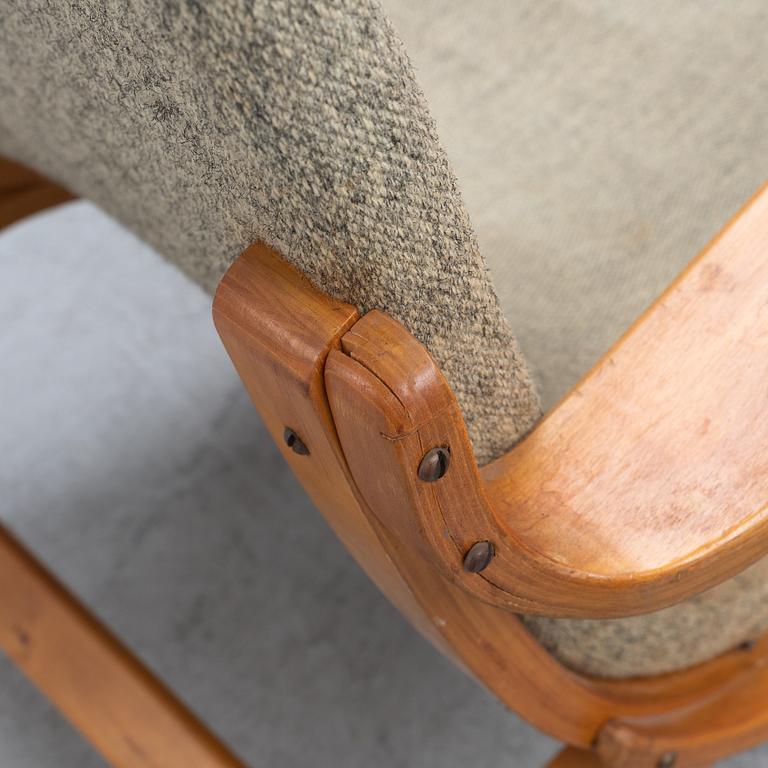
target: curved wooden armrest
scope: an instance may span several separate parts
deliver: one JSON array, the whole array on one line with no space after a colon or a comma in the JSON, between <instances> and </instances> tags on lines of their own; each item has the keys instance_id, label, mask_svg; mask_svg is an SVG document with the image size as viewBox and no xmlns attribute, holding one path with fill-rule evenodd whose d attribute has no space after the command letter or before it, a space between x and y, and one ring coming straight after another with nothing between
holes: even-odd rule
<instances>
[{"instance_id":1,"label":"curved wooden armrest","mask_svg":"<svg viewBox=\"0 0 768 768\"><path fill-rule=\"evenodd\" d=\"M542 563L542 590L533 579L521 581L515 594L497 586L482 592L485 577L498 565L499 553L479 575L462 571L463 545L485 526L496 536L497 552L520 553L522 568L536 566L535 555L507 533L509 522L483 517L497 514L498 501L491 496L500 465L477 472L453 398L425 351L398 326L377 312L360 319L355 308L325 296L265 245L253 244L232 265L219 286L213 309L215 323L228 353L280 451L326 519L361 566L422 633L528 721L558 739L600 755L604 765L623 764L650 768L676 752L675 765L701 765L757 743L768 733L765 672L768 639L739 647L705 664L658 677L611 681L588 678L562 666L530 634L508 606L553 605L553 593L579 610L577 581L563 566L556 571ZM450 446L452 458L444 476L432 483L417 479L421 455L435 445ZM594 603L595 593L590 585L585 594ZM393 377L391 386L380 377ZM393 471L392 454L399 460ZM377 504L375 513L366 499Z\"/></svg>"},{"instance_id":2,"label":"curved wooden armrest","mask_svg":"<svg viewBox=\"0 0 768 768\"><path fill-rule=\"evenodd\" d=\"M744 569L768 550L768 193L764 188L583 380L524 441L500 459L478 471L454 395L424 348L393 319L374 311L358 321L327 358L326 386L336 428L354 479L373 513L408 546L415 547L445 574L482 599L527 613L594 618L626 616L663 608L713 586ZM442 446L451 452L447 473L434 483L419 479L418 467L427 450ZM476 542L490 542L495 555L481 572L466 572L464 558ZM487 544L476 548L471 568L480 568Z\"/></svg>"}]
</instances>

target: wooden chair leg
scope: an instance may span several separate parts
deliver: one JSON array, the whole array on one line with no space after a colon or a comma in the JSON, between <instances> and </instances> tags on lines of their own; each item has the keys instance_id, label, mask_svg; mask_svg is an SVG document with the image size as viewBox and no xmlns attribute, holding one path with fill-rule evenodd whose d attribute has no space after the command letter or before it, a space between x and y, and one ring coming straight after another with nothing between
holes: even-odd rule
<instances>
[{"instance_id":1,"label":"wooden chair leg","mask_svg":"<svg viewBox=\"0 0 768 768\"><path fill-rule=\"evenodd\" d=\"M0 646L25 674L82 733L110 764L124 768L146 768L151 765L167 768L189 768L194 765L209 768L244 768L242 763L180 703L166 687L157 679L58 582L33 557L7 530L0 526Z\"/></svg>"},{"instance_id":2,"label":"wooden chair leg","mask_svg":"<svg viewBox=\"0 0 768 768\"><path fill-rule=\"evenodd\" d=\"M19 164L0 157L0 229L37 212L73 199L73 195L67 190L49 181Z\"/></svg>"},{"instance_id":3,"label":"wooden chair leg","mask_svg":"<svg viewBox=\"0 0 768 768\"><path fill-rule=\"evenodd\" d=\"M547 764L546 768L654 768L658 766L669 766L669 768L679 765L683 768L711 768L714 764L708 761L691 763L684 757L679 762L677 756L671 757L666 762L663 757L658 759L650 756L646 759L638 758L630 755L625 758L617 758L618 762L609 758L601 759L593 750L584 750L569 746L564 748Z\"/></svg>"},{"instance_id":4,"label":"wooden chair leg","mask_svg":"<svg viewBox=\"0 0 768 768\"><path fill-rule=\"evenodd\" d=\"M564 747L548 764L546 768L605 768L603 764L592 751L583 750L572 747Z\"/></svg>"}]
</instances>

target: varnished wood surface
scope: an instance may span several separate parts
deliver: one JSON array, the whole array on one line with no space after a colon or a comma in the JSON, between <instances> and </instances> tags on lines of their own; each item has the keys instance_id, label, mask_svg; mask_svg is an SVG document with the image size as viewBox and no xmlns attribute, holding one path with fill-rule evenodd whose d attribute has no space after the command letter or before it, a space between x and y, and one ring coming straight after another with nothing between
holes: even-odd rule
<instances>
[{"instance_id":1,"label":"varnished wood surface","mask_svg":"<svg viewBox=\"0 0 768 768\"><path fill-rule=\"evenodd\" d=\"M703 697L678 711L643 717L622 717L608 722L599 735L597 750L606 764L630 768L654 768L653 755L676 754L675 768L704 768L733 753L753 747L768 739L768 659L764 658L749 669L733 675L725 682L719 695L712 698Z\"/></svg>"},{"instance_id":2,"label":"varnished wood surface","mask_svg":"<svg viewBox=\"0 0 768 768\"><path fill-rule=\"evenodd\" d=\"M34 213L73 199L73 195L68 190L45 179L29 169L15 162L0 157L0 229L5 227Z\"/></svg>"},{"instance_id":3,"label":"varnished wood surface","mask_svg":"<svg viewBox=\"0 0 768 768\"><path fill-rule=\"evenodd\" d=\"M764 188L590 373L519 446L481 472L498 520L526 545L573 569L635 583L639 593L643 584L670 575L678 586L688 583L696 589L736 573L768 551L768 327L768 191ZM690 591L682 588L675 599Z\"/></svg>"},{"instance_id":4,"label":"varnished wood surface","mask_svg":"<svg viewBox=\"0 0 768 768\"><path fill-rule=\"evenodd\" d=\"M273 436L302 483L359 562L422 632L520 715L550 735L588 750L605 724L611 722L615 733L637 733L656 718L680 725L681 753L700 736L696 726L684 725L692 708L741 697L746 710L754 705L749 681L768 659L768 645L765 641L686 671L651 679L619 681L592 680L565 669L528 634L513 612L481 600L438 571L418 549L410 545L409 520L393 518L392 528L370 510L354 480L339 439L328 398L328 388L343 380L346 368L374 364L374 354L363 353L364 329L354 309L322 296L265 246L253 246L240 258L223 280L213 307L217 327L235 364ZM763 733L760 717L751 717L735 738L722 728L716 740L724 755ZM298 455L282 442L285 425L293 427L309 447L309 455ZM384 487L388 482L374 450L362 445L368 469ZM634 743L645 760L657 760L664 741L650 743L638 735ZM363 391L363 398L381 396L376 376ZM601 742L604 752L616 739ZM405 398L406 385L396 391ZM359 360L350 357L354 347Z\"/></svg>"},{"instance_id":5,"label":"varnished wood surface","mask_svg":"<svg viewBox=\"0 0 768 768\"><path fill-rule=\"evenodd\" d=\"M594 752L570 747L564 749L559 753L547 764L546 768L606 768Z\"/></svg>"},{"instance_id":6,"label":"varnished wood surface","mask_svg":"<svg viewBox=\"0 0 768 768\"><path fill-rule=\"evenodd\" d=\"M394 565L362 508L337 438L325 392L323 372L329 351L339 347L341 337L360 318L355 307L333 300L316 290L309 282L268 247L257 243L248 248L231 266L218 287L213 306L214 322L224 345L265 424L284 457L335 533L376 584L419 630L443 650L448 650ZM284 428L291 427L310 451L308 455L297 454L284 442Z\"/></svg>"},{"instance_id":7,"label":"varnished wood surface","mask_svg":"<svg viewBox=\"0 0 768 768\"><path fill-rule=\"evenodd\" d=\"M526 613L593 618L626 616L664 608L709 588L746 568L768 549L768 421L760 417L768 406L768 193L757 197L579 388L518 447L478 475L459 407L444 378L424 348L394 320L374 310L342 338L342 351L331 352L326 379L334 420L356 482L376 517L456 582L483 599ZM415 470L426 451L440 445L450 450L451 466L445 477L433 484L421 482ZM481 574L467 574L462 569L463 556L476 541L492 541L497 555Z\"/></svg>"},{"instance_id":8,"label":"varnished wood surface","mask_svg":"<svg viewBox=\"0 0 768 768\"><path fill-rule=\"evenodd\" d=\"M425 531L402 508L384 522L368 507L350 472L327 399L325 377L332 379L335 364L376 366L374 350L365 350L365 326L358 327L355 309L321 295L266 247L255 245L237 261L220 288L215 308L216 323L240 373L290 464L340 537L383 590L426 636L526 719L549 734L586 749L599 737L599 748L606 765L651 766L668 749L679 750L678 766L700 766L764 739L766 642L748 650L736 650L708 663L679 673L641 680L607 681L585 678L562 667L533 640L511 611L485 601L500 602L489 580L490 591L479 601L456 577L464 540L452 544L450 566L440 574L422 548L435 531ZM12 597L1 601L3 646L45 692L115 764L132 766L137 754L134 740L125 738L117 723L148 737L174 735L173 759L183 760L161 764L238 765L234 759L162 687L46 574L15 545L0 552L0 579L16 586ZM503 482L514 453L481 472L479 485L491 510L504 508L499 498L509 498ZM92 673L104 660L105 669L115 668L104 677L115 700L92 699L103 706L80 706L78 685L95 685ZM760 201L760 215L735 226L737 249L750 247L757 262L761 252L752 230L764 226L765 204ZM308 456L297 455L281 442L285 425L296 427L311 449ZM725 280L730 272L719 268L710 271L711 290L724 302L719 293L742 290ZM24 619L35 619L35 634L18 631L17 610ZM711 251L729 261L724 237ZM401 382L383 395L411 396ZM495 524L502 530L511 530L509 509ZM369 393L382 396L381 379L374 374ZM374 454L366 447L371 471L382 473ZM587 759L587 752L565 752L562 759ZM61 648L69 649L66 660L49 663L40 659L55 659ZM437 496L437 509L452 498L447 489ZM39 589L44 596L39 605L27 597ZM109 757L128 745L131 756ZM65 681L74 668L78 684ZM39 638L32 655L28 638ZM88 669L80 668L85 654L89 660Z\"/></svg>"},{"instance_id":9,"label":"varnished wood surface","mask_svg":"<svg viewBox=\"0 0 768 768\"><path fill-rule=\"evenodd\" d=\"M593 693L576 676L565 672L530 636L511 612L479 602L441 577L433 567L394 537L367 509L350 474L335 429L325 390L324 372L329 354L340 349L341 338L358 320L356 309L325 297L267 247L254 244L233 265L220 283L214 302L214 320L225 347L272 436L305 489L354 557L398 608L434 644L490 686L507 703L521 703L523 714L546 730L582 743L591 741L598 725L613 711L600 694ZM552 707L549 699L556 688L572 698L584 714L576 717ZM310 451L308 455L295 454L285 443L282 436L286 425L294 429ZM531 664L508 663L514 657L531 658Z\"/></svg>"},{"instance_id":10,"label":"varnished wood surface","mask_svg":"<svg viewBox=\"0 0 768 768\"><path fill-rule=\"evenodd\" d=\"M12 190L20 189L40 184L44 179L38 174L27 167L17 162L11 160L0 155L0 196Z\"/></svg>"},{"instance_id":11,"label":"varnished wood surface","mask_svg":"<svg viewBox=\"0 0 768 768\"><path fill-rule=\"evenodd\" d=\"M0 646L24 673L96 748L110 764L122 768L191 768L243 768L243 764L206 729L159 681L55 580L4 528L0 529Z\"/></svg>"},{"instance_id":12,"label":"varnished wood surface","mask_svg":"<svg viewBox=\"0 0 768 768\"><path fill-rule=\"evenodd\" d=\"M223 282L215 303L215 320L234 362L284 454L337 533L372 577L421 631L525 718L548 733L585 749L564 751L552 765L593 768L595 756L586 750L596 739L603 764L631 768L656 765L661 754L675 750L678 766L702 766L768 737L764 711L768 711L767 642L682 672L643 680L607 681L586 678L564 669L531 638L511 612L486 601L508 604L507 591L485 576L484 600L477 600L457 564L475 529L471 514L450 533L448 566L441 575L431 562L440 530L398 507L383 520L368 507L350 472L327 399L325 379L339 385L351 368L371 402L388 400L396 417L385 437L398 444L411 427L426 441L400 455L400 471L415 472L415 460L439 433L438 422L453 406L448 398L423 400L432 412L426 424L397 412L410 397L427 393L412 388L414 366L402 369L403 381L384 384L376 370L381 362L353 308L322 296L267 248L256 245L242 256ZM766 195L758 198L590 375L523 444L477 477L485 524L496 517L494 530L536 559L552 537L561 543L554 570L580 560L596 574L613 578L620 568L653 571L654 557L676 564L688 590L697 583L681 565L715 563L718 579L751 558L749 547L763 546L763 506L750 515L748 509L761 495L759 446L765 444L759 423L741 445L735 436L748 422L746 411L764 405L754 380L755 368L744 361L761 356L764 314ZM49 697L115 765L145 765L149 756L161 755L156 765L240 765L183 707L5 532L0 537L0 581L14 586L0 602L0 639L4 648ZM625 520L618 513L584 512L584 496L566 510L563 526L554 525L564 500L552 491L557 477L567 481L565 495L583 484L574 455L589 446L579 431L594 417L601 430L614 419L628 431L617 443L597 443L583 455L586 466L634 483L636 491L618 499L624 507L650 499L651 541L661 545L654 555L636 542L646 529L635 516L626 535L606 550L600 531ZM65 191L47 191L3 172L0 164L0 225L70 197ZM456 500L449 488L406 489L383 472L376 451L363 444L374 480L396 497L423 507L425 496L442 513ZM674 483L668 470L685 466L686 441L701 437L693 454L705 471L713 470L715 451L727 449L725 471L702 490L688 475ZM682 407L679 451L653 451L664 444L662 419L637 420L653 406L670 421ZM285 425L294 426L311 449L308 457L293 453L280 439ZM543 456L552 450L559 460L542 489L522 481L543 469ZM700 363L705 356L722 374L725 360L736 360L723 385L701 384L713 367ZM634 475L631 467L609 457L624 445L647 461ZM657 493L683 499L667 527ZM673 558L685 536L699 546L693 559ZM696 419L725 402L731 420ZM696 365L683 376L689 398L682 398L679 371L686 354ZM638 368L621 387L614 369L629 363ZM730 505L728 485L745 485L745 495ZM664 392L641 397L645 377ZM726 324L727 312L741 310L740 323ZM575 543L591 530L598 533L583 546ZM590 491L597 499L605 489L599 484ZM615 396L626 404L616 416ZM546 490L548 503L533 509Z\"/></svg>"}]
</instances>

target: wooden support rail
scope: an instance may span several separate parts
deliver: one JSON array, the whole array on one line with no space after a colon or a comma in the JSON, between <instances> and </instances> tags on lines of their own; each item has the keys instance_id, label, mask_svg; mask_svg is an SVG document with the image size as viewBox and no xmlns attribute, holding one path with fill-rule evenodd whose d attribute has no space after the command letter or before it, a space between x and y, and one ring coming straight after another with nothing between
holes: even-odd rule
<instances>
[{"instance_id":1,"label":"wooden support rail","mask_svg":"<svg viewBox=\"0 0 768 768\"><path fill-rule=\"evenodd\" d=\"M10 532L0 525L0 647L110 764L124 768L244 768L243 764L127 649L55 579ZM73 199L71 193L21 165L0 157L0 229L42 209Z\"/></svg>"},{"instance_id":2,"label":"wooden support rail","mask_svg":"<svg viewBox=\"0 0 768 768\"><path fill-rule=\"evenodd\" d=\"M0 525L0 646L23 672L112 765L126 768L244 768L243 764L145 667L101 624L4 528Z\"/></svg>"}]
</instances>

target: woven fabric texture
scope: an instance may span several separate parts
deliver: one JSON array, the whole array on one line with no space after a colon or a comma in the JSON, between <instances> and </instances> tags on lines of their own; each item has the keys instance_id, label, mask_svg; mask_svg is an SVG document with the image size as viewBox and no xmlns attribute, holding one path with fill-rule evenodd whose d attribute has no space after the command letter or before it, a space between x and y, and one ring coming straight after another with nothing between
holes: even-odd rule
<instances>
[{"instance_id":1,"label":"woven fabric texture","mask_svg":"<svg viewBox=\"0 0 768 768\"><path fill-rule=\"evenodd\" d=\"M483 0L473 4L447 0L383 0L383 5L404 42L459 183L500 301L531 370L546 411L575 383L768 178L768 88L768 4L761 0L702 3L698 0L544 0L535 3Z\"/></svg>"},{"instance_id":2,"label":"woven fabric texture","mask_svg":"<svg viewBox=\"0 0 768 768\"><path fill-rule=\"evenodd\" d=\"M483 463L515 443L538 416L538 400L489 280L455 181L401 44L377 4L368 0L267 0L263 1L125 0L0 0L0 152L29 164L100 205L212 291L229 263L254 239L267 241L325 291L365 309L380 308L401 320L430 350L454 389L466 419L478 460Z\"/></svg>"},{"instance_id":3,"label":"woven fabric texture","mask_svg":"<svg viewBox=\"0 0 768 768\"><path fill-rule=\"evenodd\" d=\"M726 223L768 177L768 5L762 0L704 3L693 0L547 0L531 3L485 0L472 5L451 0L384 0L384 5L405 44L457 176L495 285L547 409L557 401ZM613 677L660 673L701 662L768 629L768 560L764 560L731 581L678 606L652 614L613 621L524 619L533 633L564 662L581 671Z\"/></svg>"}]
</instances>

